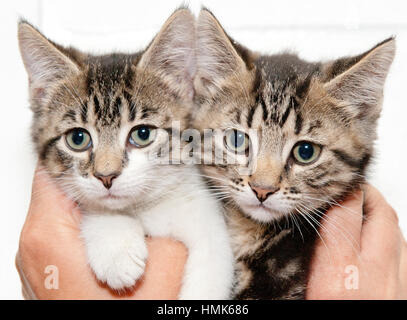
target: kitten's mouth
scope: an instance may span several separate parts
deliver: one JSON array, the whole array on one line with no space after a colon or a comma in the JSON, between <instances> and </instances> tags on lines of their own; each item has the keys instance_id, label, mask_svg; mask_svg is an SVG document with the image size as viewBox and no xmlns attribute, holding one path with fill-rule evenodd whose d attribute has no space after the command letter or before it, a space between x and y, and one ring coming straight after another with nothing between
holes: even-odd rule
<instances>
[{"instance_id":1,"label":"kitten's mouth","mask_svg":"<svg viewBox=\"0 0 407 320\"><path fill-rule=\"evenodd\" d=\"M109 194L106 195L101 197L103 199L111 199L118 200L124 198L121 196L114 195L109 193Z\"/></svg>"},{"instance_id":2,"label":"kitten's mouth","mask_svg":"<svg viewBox=\"0 0 407 320\"><path fill-rule=\"evenodd\" d=\"M258 203L260 204L252 205L248 205L248 207L256 209L258 208L262 208L267 210L271 210L269 208L262 203Z\"/></svg>"},{"instance_id":3,"label":"kitten's mouth","mask_svg":"<svg viewBox=\"0 0 407 320\"><path fill-rule=\"evenodd\" d=\"M280 215L281 213L265 205L263 204L265 203L258 203L260 204L252 205L248 205L249 208L253 210L254 209L262 209L264 210L271 215Z\"/></svg>"}]
</instances>

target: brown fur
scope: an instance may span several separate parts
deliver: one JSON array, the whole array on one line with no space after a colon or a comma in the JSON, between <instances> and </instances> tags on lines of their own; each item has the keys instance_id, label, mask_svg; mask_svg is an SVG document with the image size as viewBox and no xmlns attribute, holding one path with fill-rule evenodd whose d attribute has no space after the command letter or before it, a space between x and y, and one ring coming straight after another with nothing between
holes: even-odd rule
<instances>
[{"instance_id":1,"label":"brown fur","mask_svg":"<svg viewBox=\"0 0 407 320\"><path fill-rule=\"evenodd\" d=\"M194 118L194 125L198 128L219 128L223 130L233 128L245 132L255 128L258 143L256 171L248 175L240 175L235 165L219 166L210 165L202 167L211 184L222 190L237 263L236 297L247 299L295 299L304 298L309 262L320 222L326 210L357 188L364 180L366 168L373 153L373 143L376 137L376 123L380 113L384 81L393 58L395 49L394 39L387 40L365 53L356 57L344 58L325 63L308 63L291 54L280 54L269 56L255 54L237 44L229 37L211 13L203 9L198 20L197 74L195 81L197 111ZM310 141L322 149L319 158L309 165L299 164L293 158L293 146L300 141ZM279 191L269 197L265 203L267 209L260 208L250 184Z\"/></svg>"},{"instance_id":2,"label":"brown fur","mask_svg":"<svg viewBox=\"0 0 407 320\"><path fill-rule=\"evenodd\" d=\"M116 140L122 127L130 129L139 124L146 124L165 129L169 128L173 121L180 121L181 129L187 128L192 93L191 80L192 74L194 33L187 33L194 25L194 18L188 9L181 8L170 17L146 50L132 54L115 53L99 56L83 53L73 48L65 48L49 40L30 24L24 21L20 21L18 34L21 53L29 76L31 107L34 113L32 136L42 163L53 176L67 175L77 167L83 177L99 172L103 174L110 172L120 172L127 164L127 150ZM92 148L82 153L73 153L66 150L63 139L68 131L77 127L88 129L98 146L97 150Z\"/></svg>"}]
</instances>

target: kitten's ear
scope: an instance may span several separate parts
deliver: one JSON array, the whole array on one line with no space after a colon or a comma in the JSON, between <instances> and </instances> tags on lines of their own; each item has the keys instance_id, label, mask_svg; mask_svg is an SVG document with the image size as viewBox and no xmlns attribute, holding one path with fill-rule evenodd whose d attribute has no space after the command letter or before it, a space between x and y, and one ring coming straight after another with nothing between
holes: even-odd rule
<instances>
[{"instance_id":1,"label":"kitten's ear","mask_svg":"<svg viewBox=\"0 0 407 320\"><path fill-rule=\"evenodd\" d=\"M182 97L186 97L192 100L193 92L193 77L195 73L195 19L189 9L182 8L175 11L168 19L143 54L137 66L142 69L148 68L157 72L167 81L169 88Z\"/></svg>"},{"instance_id":2,"label":"kitten's ear","mask_svg":"<svg viewBox=\"0 0 407 320\"><path fill-rule=\"evenodd\" d=\"M324 66L325 87L329 94L334 97L345 102L348 106L348 111L355 116L363 118L368 118L375 119L380 115L384 84L391 65L395 55L395 38L390 38L380 43L370 50L356 57L339 59Z\"/></svg>"},{"instance_id":3,"label":"kitten's ear","mask_svg":"<svg viewBox=\"0 0 407 320\"><path fill-rule=\"evenodd\" d=\"M46 89L58 80L75 73L79 72L78 66L52 42L43 36L40 32L27 22L21 21L18 26L18 38L21 55L26 69L28 73L31 93L36 98L42 98L45 94Z\"/></svg>"},{"instance_id":4,"label":"kitten's ear","mask_svg":"<svg viewBox=\"0 0 407 320\"><path fill-rule=\"evenodd\" d=\"M230 39L214 15L208 9L201 9L197 23L197 71L194 83L198 93L205 94L214 94L217 90L221 90L224 84L234 78L242 83L247 77L254 66L251 62L252 58L249 51Z\"/></svg>"}]
</instances>

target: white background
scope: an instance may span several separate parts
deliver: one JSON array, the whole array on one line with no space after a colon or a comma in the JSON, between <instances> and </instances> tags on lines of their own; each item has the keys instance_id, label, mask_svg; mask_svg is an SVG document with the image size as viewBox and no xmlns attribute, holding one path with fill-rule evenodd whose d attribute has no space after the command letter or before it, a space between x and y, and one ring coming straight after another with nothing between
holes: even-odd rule
<instances>
[{"instance_id":1,"label":"white background","mask_svg":"<svg viewBox=\"0 0 407 320\"><path fill-rule=\"evenodd\" d=\"M406 102L407 40L407 6L405 1L361 1L331 1L321 0L295 1L281 0L209 1L190 1L190 6L196 14L202 4L212 9L231 36L251 49L272 53L287 49L298 51L301 57L312 60L338 57L342 55L361 53L391 35L397 35L397 55L386 85L383 114L379 126L378 152L375 164L371 169L370 181L381 190L399 214L401 227L407 235L407 195L405 191L407 172L405 164L407 157L407 106ZM36 161L29 135L29 126L31 118L27 98L27 78L18 52L16 30L18 17L23 16L36 25L50 38L64 44L69 44L95 52L105 52L113 49L129 51L140 49L148 43L172 11L180 4L181 0L170 1L146 0L141 1L107 0L55 1L45 0L7 1L1 0L0 5L0 123L1 153L0 160L1 176L0 187L1 207L0 234L0 299L21 299L19 279L14 266L14 257L17 250L19 233L26 214L29 202L32 176Z\"/></svg>"}]
</instances>

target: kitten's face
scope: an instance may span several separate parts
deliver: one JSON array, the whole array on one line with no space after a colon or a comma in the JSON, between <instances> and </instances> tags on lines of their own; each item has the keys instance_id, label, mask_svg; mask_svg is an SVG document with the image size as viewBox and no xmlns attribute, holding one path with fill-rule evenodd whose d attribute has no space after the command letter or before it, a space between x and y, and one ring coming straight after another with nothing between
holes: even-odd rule
<instances>
[{"instance_id":1,"label":"kitten's face","mask_svg":"<svg viewBox=\"0 0 407 320\"><path fill-rule=\"evenodd\" d=\"M360 57L338 60L334 63L320 64L307 63L292 55L256 56L232 45L215 20L208 12L203 12L198 23L198 34L201 38L202 48L213 48L204 50L201 60L206 62L211 59L220 65L227 64L221 72L199 69L200 60L198 55L198 76L195 82L199 104L194 124L199 128L219 128L225 130L235 129L240 139L233 139L236 149L247 144L243 139L245 133L255 152L255 172L243 176L235 165L204 167L205 172L213 178L212 183L218 185L215 190L222 190L221 196L236 205L255 220L266 223L285 216L305 215L312 223L309 213L322 214L320 209L331 205L359 186L372 153L376 122L380 111L383 83L394 54L394 40L389 41ZM220 57L214 46L226 52L227 60ZM231 152L231 147L225 138L225 152Z\"/></svg>"},{"instance_id":2,"label":"kitten's face","mask_svg":"<svg viewBox=\"0 0 407 320\"><path fill-rule=\"evenodd\" d=\"M138 69L129 57L113 57L106 59L95 59L85 72L65 82L56 88L48 105L46 114L42 114L34 123L33 131L42 160L46 167L70 195L80 202L94 202L115 208L127 206L142 196L145 201L151 200L157 197L157 190L161 192L167 180L161 179L165 171L168 175L169 169L152 156L169 141L166 129L171 127L173 121L182 121L183 127L187 110L165 91L163 82L158 77Z\"/></svg>"},{"instance_id":3,"label":"kitten's face","mask_svg":"<svg viewBox=\"0 0 407 320\"><path fill-rule=\"evenodd\" d=\"M30 78L31 105L34 112L33 138L42 163L50 173L69 195L82 204L120 209L136 203L140 206L157 200L160 196L165 195L165 190L175 184L175 177L171 173L171 167L160 164L160 159L154 156L159 151L165 150L173 121L179 121L181 129L185 128L188 111L188 99L190 95L187 78L183 81L187 71L183 64L188 60L187 55L184 61L172 60L173 55L182 60L178 46L180 41L174 37L176 43L171 43L171 39L180 31L173 28L189 28L193 23L193 18L187 10L179 10L169 20L147 50L143 53L132 55L115 54L104 56L89 56L72 49L64 49L48 41L28 24L20 25L20 46ZM57 74L52 74L56 68L61 68ZM186 38L184 46L191 40Z\"/></svg>"}]
</instances>

